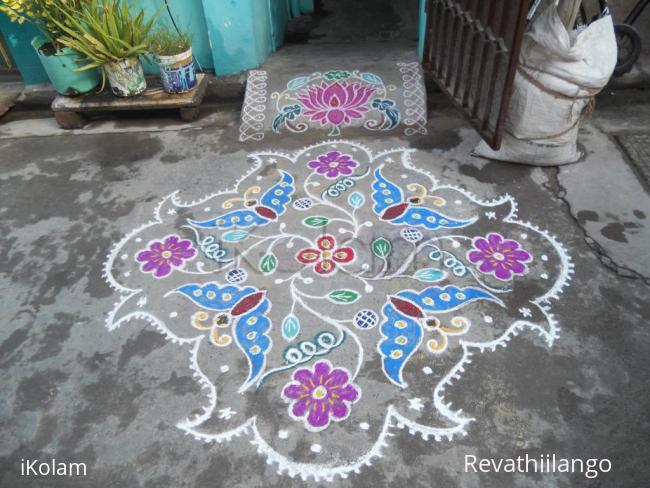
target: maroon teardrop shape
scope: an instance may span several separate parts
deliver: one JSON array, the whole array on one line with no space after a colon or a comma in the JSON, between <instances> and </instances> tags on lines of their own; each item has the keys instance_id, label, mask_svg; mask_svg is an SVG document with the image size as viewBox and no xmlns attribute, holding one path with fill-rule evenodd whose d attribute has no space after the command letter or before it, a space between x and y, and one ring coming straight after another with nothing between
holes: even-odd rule
<instances>
[{"instance_id":1,"label":"maroon teardrop shape","mask_svg":"<svg viewBox=\"0 0 650 488\"><path fill-rule=\"evenodd\" d=\"M381 219L386 220L392 220L402 215L410 205L407 203L400 203L387 208L381 217Z\"/></svg>"},{"instance_id":2,"label":"maroon teardrop shape","mask_svg":"<svg viewBox=\"0 0 650 488\"><path fill-rule=\"evenodd\" d=\"M421 309L416 305L413 302L392 296L389 297L389 298L394 307L399 311L405 315L416 318L424 318L424 315Z\"/></svg>"},{"instance_id":3,"label":"maroon teardrop shape","mask_svg":"<svg viewBox=\"0 0 650 488\"><path fill-rule=\"evenodd\" d=\"M277 213L273 210L267 207L263 206L257 206L254 210L261 216L269 220L276 220L277 218Z\"/></svg>"},{"instance_id":4,"label":"maroon teardrop shape","mask_svg":"<svg viewBox=\"0 0 650 488\"><path fill-rule=\"evenodd\" d=\"M260 291L247 296L243 298L232 308L231 313L232 316L238 316L243 314L247 312L259 304L264 297L266 293L265 291Z\"/></svg>"}]
</instances>

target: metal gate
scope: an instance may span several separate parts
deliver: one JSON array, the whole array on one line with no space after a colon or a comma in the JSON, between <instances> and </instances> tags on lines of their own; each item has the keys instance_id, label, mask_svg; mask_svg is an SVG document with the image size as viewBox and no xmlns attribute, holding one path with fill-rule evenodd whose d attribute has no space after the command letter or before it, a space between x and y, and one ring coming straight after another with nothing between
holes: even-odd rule
<instances>
[{"instance_id":1,"label":"metal gate","mask_svg":"<svg viewBox=\"0 0 650 488\"><path fill-rule=\"evenodd\" d=\"M467 116L486 142L494 149L500 148L504 122L510 97L525 25L525 19L530 0L426 0L426 32L423 61L425 70L429 70L440 87Z\"/></svg>"}]
</instances>

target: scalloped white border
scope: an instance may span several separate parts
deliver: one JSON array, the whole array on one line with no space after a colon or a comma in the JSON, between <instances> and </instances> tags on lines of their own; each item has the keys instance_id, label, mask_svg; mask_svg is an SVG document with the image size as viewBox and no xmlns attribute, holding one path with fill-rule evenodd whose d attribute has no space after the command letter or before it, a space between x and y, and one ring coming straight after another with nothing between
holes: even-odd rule
<instances>
[{"instance_id":1,"label":"scalloped white border","mask_svg":"<svg viewBox=\"0 0 650 488\"><path fill-rule=\"evenodd\" d=\"M107 317L106 326L111 331L132 319L142 319L150 323L162 333L167 339L176 344L191 344L189 367L201 388L206 390L209 404L203 407L203 412L192 419L187 418L176 425L186 433L205 442L224 442L244 434L252 436L251 442L267 459L267 463L277 465L279 474L308 479L332 481L337 476L346 479L351 472L359 473L362 467L371 465L374 459L382 457L382 449L388 445L388 437L395 435L390 431L394 427L407 429L411 435L420 434L425 441L431 436L437 441L467 435L466 426L475 419L463 416L461 410L453 410L451 403L445 402L443 391L461 377L466 365L471 363L474 352L495 351L498 346L506 347L508 342L522 331L528 329L537 332L550 348L559 336L557 321L550 310L550 300L557 299L568 284L574 271L574 266L566 250L556 237L527 221L521 221L516 218L517 202L509 195L488 201L480 199L472 193L453 185L440 185L435 177L426 170L413 166L410 155L417 150L403 147L382 151L373 156L372 151L360 143L344 140L328 140L308 146L291 154L275 151L259 151L248 156L256 161L252 168L229 189L211 194L203 198L189 202L179 200L177 190L163 199L154 210L154 219L136 228L115 244L109 253L103 267L102 275L110 287L120 293L121 297ZM436 386L433 395L434 405L446 418L457 425L449 428L433 428L410 420L398 413L392 405L388 407L382 429L373 447L354 462L343 465L300 463L291 460L275 451L261 436L256 426L256 417L252 417L236 428L219 434L205 434L196 428L212 416L217 404L217 392L215 386L200 369L197 360L198 351L203 337L188 339L178 337L158 318L146 312L132 312L116 320L117 313L127 301L143 290L125 288L113 277L111 270L120 250L131 238L145 229L162 222L159 211L169 199L176 207L192 207L220 195L235 192L241 182L259 169L263 163L262 156L277 156L285 158L294 163L304 152L330 144L347 144L364 151L371 162L392 153L401 153L401 162L404 167L427 176L432 183L432 189L451 189L457 191L473 202L483 207L494 207L507 202L511 203L511 212L502 221L516 224L540 234L549 241L560 257L562 268L556 281L548 292L530 302L540 310L548 322L548 330L537 324L524 320L516 320L497 340L481 343L460 341L464 355Z\"/></svg>"}]
</instances>

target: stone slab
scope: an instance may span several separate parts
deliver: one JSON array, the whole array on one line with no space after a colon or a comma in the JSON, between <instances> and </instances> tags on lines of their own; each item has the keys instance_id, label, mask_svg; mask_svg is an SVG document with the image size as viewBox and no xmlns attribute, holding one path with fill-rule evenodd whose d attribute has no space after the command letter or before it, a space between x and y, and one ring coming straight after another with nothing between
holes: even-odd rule
<instances>
[{"instance_id":1,"label":"stone slab","mask_svg":"<svg viewBox=\"0 0 650 488\"><path fill-rule=\"evenodd\" d=\"M240 141L259 141L271 137L280 138L315 131L326 137L349 137L363 133L380 135L393 132L411 136L426 135L427 99L423 75L414 46L368 46L348 55L350 48L343 44L336 46L311 45L300 49L289 47L271 55L261 68L249 72L240 128Z\"/></svg>"}]
</instances>

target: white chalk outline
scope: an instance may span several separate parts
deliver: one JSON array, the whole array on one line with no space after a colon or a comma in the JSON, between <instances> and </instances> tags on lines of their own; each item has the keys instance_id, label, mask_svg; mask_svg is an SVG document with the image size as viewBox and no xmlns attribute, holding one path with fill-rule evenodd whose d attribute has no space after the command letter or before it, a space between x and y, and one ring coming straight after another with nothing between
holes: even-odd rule
<instances>
[{"instance_id":1,"label":"white chalk outline","mask_svg":"<svg viewBox=\"0 0 650 488\"><path fill-rule=\"evenodd\" d=\"M516 219L517 203L509 194L493 200L482 200L470 192L453 185L440 185L437 179L427 171L412 165L411 154L416 150L402 147L380 152L373 156L372 151L363 145L349 140L333 140L329 139L306 147L292 154L275 151L263 151L252 153L249 157L255 161L253 167L237 181L231 189L213 193L201 199L190 201L181 201L178 196L178 190L165 197L154 210L154 219L136 228L122 238L110 251L104 264L102 274L108 285L120 294L120 298L109 313L106 322L107 328L112 331L132 319L143 319L151 324L173 343L181 345L191 345L189 366L201 388L206 390L209 404L203 407L203 412L192 419L187 418L176 425L186 433L205 442L225 442L244 434L250 435L252 444L256 446L258 452L266 457L268 463L277 465L278 473L308 479L332 481L336 477L347 478L350 473L359 473L364 466L370 466L375 458L380 458L394 427L407 429L411 435L420 434L425 441L432 436L437 442L445 438L450 441L455 437L467 435L466 427L474 418L463 416L462 410L453 410L451 402L446 402L443 395L444 390L460 378L476 352L494 351L499 347L506 347L508 342L527 328L539 334L550 348L559 336L559 328L550 308L550 301L558 298L568 284L574 272L574 266L565 248L555 236L527 221ZM256 426L256 417L249 418L237 428L218 434L207 434L196 428L211 417L217 407L217 394L216 387L199 368L197 358L199 347L205 336L182 338L173 333L164 322L147 312L131 312L117 320L117 315L122 306L143 290L126 288L112 276L112 268L121 250L130 239L147 228L163 222L159 212L167 201L178 207L192 207L218 196L236 192L240 183L263 166L262 157L274 156L283 157L294 164L306 151L332 144L349 145L366 153L371 164L390 154L401 152L401 162L404 167L428 177L432 184L431 190L449 189L460 193L477 205L484 207L495 207L509 202L511 210L502 222L518 225L537 233L546 239L558 254L561 267L558 278L547 293L530 301L531 305L537 307L546 319L548 328L526 320L516 320L499 338L486 342L471 342L459 340L464 355L435 387L433 394L434 405L443 416L456 425L448 428L430 427L410 420L402 415L391 404L387 409L382 429L374 445L365 453L353 462L341 465L331 464L299 463L291 460L274 450L261 436Z\"/></svg>"}]
</instances>

